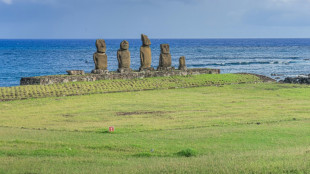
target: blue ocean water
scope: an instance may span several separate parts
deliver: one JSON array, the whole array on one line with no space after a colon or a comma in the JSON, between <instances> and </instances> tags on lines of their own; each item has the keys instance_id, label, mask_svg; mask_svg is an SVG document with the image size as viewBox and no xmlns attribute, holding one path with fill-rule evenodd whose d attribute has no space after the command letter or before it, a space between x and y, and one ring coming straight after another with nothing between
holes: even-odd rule
<instances>
[{"instance_id":1,"label":"blue ocean water","mask_svg":"<svg viewBox=\"0 0 310 174\"><path fill-rule=\"evenodd\" d=\"M301 74L310 74L310 39L151 39L152 43L151 47L152 51L152 66L156 68L159 62L160 46L161 42L170 44L173 66L178 67L178 60L180 56L186 56L186 63L189 68L196 68L200 67L217 68L221 69L223 73L235 73L240 72L255 73L270 76L273 74L281 74L282 79L287 76L295 76ZM89 73L94 67L92 55L96 50L94 38L89 40L0 40L0 86L14 86L18 85L21 77L41 76L45 75L66 74L66 70L84 70ZM108 62L108 67L111 72L117 70L117 62L116 53L122 40L116 39L106 39L107 48ZM132 68L137 70L140 65L139 51L141 44L140 39L128 39L130 45Z\"/></svg>"}]
</instances>

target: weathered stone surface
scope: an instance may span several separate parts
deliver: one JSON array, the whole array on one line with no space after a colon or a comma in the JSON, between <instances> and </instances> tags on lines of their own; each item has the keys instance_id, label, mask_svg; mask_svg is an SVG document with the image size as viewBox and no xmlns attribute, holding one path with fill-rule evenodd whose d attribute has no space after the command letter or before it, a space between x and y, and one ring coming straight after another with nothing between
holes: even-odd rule
<instances>
[{"instance_id":1,"label":"weathered stone surface","mask_svg":"<svg viewBox=\"0 0 310 174\"><path fill-rule=\"evenodd\" d=\"M66 73L67 71L68 75L84 75L85 74L84 70L67 70Z\"/></svg>"},{"instance_id":2,"label":"weathered stone surface","mask_svg":"<svg viewBox=\"0 0 310 174\"><path fill-rule=\"evenodd\" d=\"M170 48L169 44L162 44L160 45L161 51L161 53L164 54L170 54Z\"/></svg>"},{"instance_id":3,"label":"weathered stone surface","mask_svg":"<svg viewBox=\"0 0 310 174\"><path fill-rule=\"evenodd\" d=\"M143 43L143 46L150 46L151 44L151 42L147 35L141 34L141 39Z\"/></svg>"},{"instance_id":4,"label":"weathered stone surface","mask_svg":"<svg viewBox=\"0 0 310 174\"><path fill-rule=\"evenodd\" d=\"M120 44L120 49L123 50L128 50L129 48L129 42L125 40L123 40Z\"/></svg>"},{"instance_id":5,"label":"weathered stone surface","mask_svg":"<svg viewBox=\"0 0 310 174\"><path fill-rule=\"evenodd\" d=\"M172 62L171 59L171 55L169 54L160 54L160 60L159 67L171 67Z\"/></svg>"},{"instance_id":6,"label":"weathered stone surface","mask_svg":"<svg viewBox=\"0 0 310 174\"><path fill-rule=\"evenodd\" d=\"M23 77L22 79L21 77L20 84L21 85L49 85L45 82L47 78L39 77ZM57 83L55 84L61 83L58 79L54 78L53 81L53 83Z\"/></svg>"},{"instance_id":7,"label":"weathered stone surface","mask_svg":"<svg viewBox=\"0 0 310 174\"><path fill-rule=\"evenodd\" d=\"M95 64L95 69L106 70L107 70L107 55L105 53L101 53L95 52L97 53L94 53L93 57Z\"/></svg>"},{"instance_id":8,"label":"weathered stone surface","mask_svg":"<svg viewBox=\"0 0 310 174\"><path fill-rule=\"evenodd\" d=\"M286 83L301 84L310 84L310 75L306 76L302 76L294 77L288 77L286 78L281 82Z\"/></svg>"},{"instance_id":9,"label":"weathered stone surface","mask_svg":"<svg viewBox=\"0 0 310 174\"><path fill-rule=\"evenodd\" d=\"M157 71L172 71L176 69L173 67L159 67L158 66Z\"/></svg>"},{"instance_id":10,"label":"weathered stone surface","mask_svg":"<svg viewBox=\"0 0 310 174\"><path fill-rule=\"evenodd\" d=\"M117 79L128 79L143 78L154 77L175 76L179 75L182 76L190 75L209 74L220 74L220 70L218 69L198 68L194 68L196 69L190 69L182 71L178 70L164 71L152 71L132 72L128 72L122 73L112 72L101 74L89 74L73 76L68 75L54 76L29 77L26 77L22 78L20 84L23 85L44 85L55 84L71 82L84 81L110 80Z\"/></svg>"},{"instance_id":11,"label":"weathered stone surface","mask_svg":"<svg viewBox=\"0 0 310 174\"><path fill-rule=\"evenodd\" d=\"M118 65L119 69L122 68L130 68L130 62L131 64L130 60L131 62L130 57L130 52L127 50L119 50L117 53L117 55L119 66Z\"/></svg>"},{"instance_id":12,"label":"weathered stone surface","mask_svg":"<svg viewBox=\"0 0 310 174\"><path fill-rule=\"evenodd\" d=\"M105 52L106 52L106 44L104 40L103 39L100 39L96 40L96 42L97 51L98 52L94 53L93 58L95 65L95 69L97 69L106 70L107 68L107 56Z\"/></svg>"},{"instance_id":13,"label":"weathered stone surface","mask_svg":"<svg viewBox=\"0 0 310 174\"><path fill-rule=\"evenodd\" d=\"M152 67L148 67L150 68L140 68L139 70L140 72L147 71L154 71L156 70Z\"/></svg>"},{"instance_id":14,"label":"weathered stone surface","mask_svg":"<svg viewBox=\"0 0 310 174\"><path fill-rule=\"evenodd\" d=\"M92 72L90 73L97 74L107 74L110 72L107 70L95 69L97 70L92 70Z\"/></svg>"},{"instance_id":15,"label":"weathered stone surface","mask_svg":"<svg viewBox=\"0 0 310 174\"><path fill-rule=\"evenodd\" d=\"M140 64L141 62L140 70L149 69L151 69L152 57L151 53L151 49L150 46L141 46L140 49Z\"/></svg>"},{"instance_id":16,"label":"weathered stone surface","mask_svg":"<svg viewBox=\"0 0 310 174\"><path fill-rule=\"evenodd\" d=\"M120 49L117 51L117 55L118 63L119 72L121 72L122 69L127 69L122 71L125 71L130 69L131 58L130 57L130 51L128 50L129 46L129 44L126 40L122 41L120 45Z\"/></svg>"},{"instance_id":17,"label":"weathered stone surface","mask_svg":"<svg viewBox=\"0 0 310 174\"><path fill-rule=\"evenodd\" d=\"M118 71L120 73L128 73L132 71L132 69L128 68L119 68Z\"/></svg>"},{"instance_id":18,"label":"weathered stone surface","mask_svg":"<svg viewBox=\"0 0 310 174\"><path fill-rule=\"evenodd\" d=\"M97 39L99 40L96 40L96 45L98 54L99 53L105 53L106 51L106 45L105 40L101 39Z\"/></svg>"},{"instance_id":19,"label":"weathered stone surface","mask_svg":"<svg viewBox=\"0 0 310 174\"><path fill-rule=\"evenodd\" d=\"M161 51L161 52L159 60L159 65L157 69L158 70L168 70L175 69L171 67L172 62L171 59L170 49L168 44L162 44L160 45Z\"/></svg>"},{"instance_id":20,"label":"weathered stone surface","mask_svg":"<svg viewBox=\"0 0 310 174\"><path fill-rule=\"evenodd\" d=\"M150 47L151 43L150 39L146 36L147 35L141 34L142 46L140 48L140 61L141 65L139 69L140 71L149 70L153 70L153 68L151 68L152 57L151 53L151 49Z\"/></svg>"},{"instance_id":21,"label":"weathered stone surface","mask_svg":"<svg viewBox=\"0 0 310 174\"><path fill-rule=\"evenodd\" d=\"M177 69L182 70L186 70L187 69L185 60L185 56L181 56L183 57L180 57L179 62L179 68Z\"/></svg>"}]
</instances>

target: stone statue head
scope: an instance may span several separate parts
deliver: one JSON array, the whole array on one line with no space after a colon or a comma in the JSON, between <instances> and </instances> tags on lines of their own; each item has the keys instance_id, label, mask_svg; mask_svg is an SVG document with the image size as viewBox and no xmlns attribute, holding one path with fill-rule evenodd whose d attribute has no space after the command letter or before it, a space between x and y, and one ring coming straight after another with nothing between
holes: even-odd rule
<instances>
[{"instance_id":1,"label":"stone statue head","mask_svg":"<svg viewBox=\"0 0 310 174\"><path fill-rule=\"evenodd\" d=\"M147 35L141 34L141 39L143 43L144 46L148 46L151 45L151 42Z\"/></svg>"},{"instance_id":2,"label":"stone statue head","mask_svg":"<svg viewBox=\"0 0 310 174\"><path fill-rule=\"evenodd\" d=\"M169 54L170 52L169 44L161 44L160 46L161 50L161 53L165 54Z\"/></svg>"},{"instance_id":3,"label":"stone statue head","mask_svg":"<svg viewBox=\"0 0 310 174\"><path fill-rule=\"evenodd\" d=\"M129 49L129 45L128 41L125 40L120 43L120 48L123 50L128 50Z\"/></svg>"},{"instance_id":4,"label":"stone statue head","mask_svg":"<svg viewBox=\"0 0 310 174\"><path fill-rule=\"evenodd\" d=\"M101 53L105 53L106 51L106 45L105 40L101 39L100 39L96 40L96 42L97 52Z\"/></svg>"}]
</instances>

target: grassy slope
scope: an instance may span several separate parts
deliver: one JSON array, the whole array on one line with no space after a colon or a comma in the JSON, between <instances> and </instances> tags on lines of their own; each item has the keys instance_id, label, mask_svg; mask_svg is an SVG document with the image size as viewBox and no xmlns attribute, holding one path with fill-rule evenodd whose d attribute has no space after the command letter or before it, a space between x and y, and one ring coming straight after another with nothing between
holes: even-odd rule
<instances>
[{"instance_id":1,"label":"grassy slope","mask_svg":"<svg viewBox=\"0 0 310 174\"><path fill-rule=\"evenodd\" d=\"M0 173L123 173L207 173L310 173L310 106L310 90L309 86L276 84L243 84L239 85L226 85L222 87L205 87L182 89L159 90L121 93L99 94L81 96L35 99L5 102L0 102ZM180 157L175 154L186 148L193 148L199 154L195 157ZM116 133L106 133L107 127L112 125L116 127Z\"/></svg>"},{"instance_id":2,"label":"grassy slope","mask_svg":"<svg viewBox=\"0 0 310 174\"><path fill-rule=\"evenodd\" d=\"M36 98L40 98L58 96L62 96L83 95L88 94L103 93L123 91L133 91L142 90L157 89L178 88L182 88L200 86L220 85L224 84L237 83L252 83L261 81L258 77L253 75L229 74L202 74L204 75L183 76L161 77L127 80L107 80L92 82L81 82L62 84L49 85L45 86L40 85L26 86L20 86L7 88L0 88L0 101L15 100L21 99Z\"/></svg>"}]
</instances>

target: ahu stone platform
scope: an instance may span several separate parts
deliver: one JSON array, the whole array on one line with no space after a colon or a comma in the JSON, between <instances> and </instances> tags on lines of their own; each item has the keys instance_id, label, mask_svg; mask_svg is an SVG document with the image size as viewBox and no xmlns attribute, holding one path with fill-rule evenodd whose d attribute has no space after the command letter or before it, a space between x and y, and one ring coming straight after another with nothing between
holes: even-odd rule
<instances>
[{"instance_id":1,"label":"ahu stone platform","mask_svg":"<svg viewBox=\"0 0 310 174\"><path fill-rule=\"evenodd\" d=\"M20 82L20 85L45 85L65 83L71 82L86 81L110 80L117 79L130 79L143 78L154 77L177 76L195 75L204 74L220 74L220 70L218 69L199 68L195 68L193 69L178 70L156 71L139 71L141 72L136 71L120 73L118 72L111 72L105 71L100 74L89 73L82 75L55 75L49 76L27 77L23 77Z\"/></svg>"}]
</instances>

